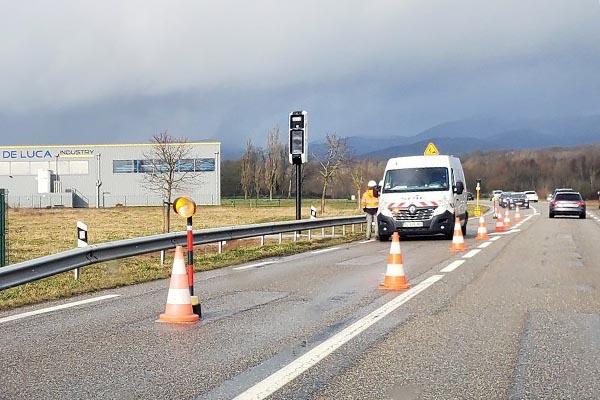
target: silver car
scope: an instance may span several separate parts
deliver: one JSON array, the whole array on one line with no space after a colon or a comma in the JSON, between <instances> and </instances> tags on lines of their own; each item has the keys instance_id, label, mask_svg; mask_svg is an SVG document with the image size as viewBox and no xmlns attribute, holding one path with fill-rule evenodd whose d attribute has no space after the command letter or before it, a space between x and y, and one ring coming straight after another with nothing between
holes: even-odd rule
<instances>
[{"instance_id":1,"label":"silver car","mask_svg":"<svg viewBox=\"0 0 600 400\"><path fill-rule=\"evenodd\" d=\"M577 215L581 219L586 219L586 204L579 192L557 192L549 204L549 217L553 219L555 215Z\"/></svg>"}]
</instances>

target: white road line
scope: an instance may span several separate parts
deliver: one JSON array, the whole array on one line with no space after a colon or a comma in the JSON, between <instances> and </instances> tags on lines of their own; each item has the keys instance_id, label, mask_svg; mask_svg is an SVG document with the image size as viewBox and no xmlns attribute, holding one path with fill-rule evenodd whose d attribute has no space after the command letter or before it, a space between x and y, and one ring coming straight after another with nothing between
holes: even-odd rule
<instances>
[{"instance_id":1,"label":"white road line","mask_svg":"<svg viewBox=\"0 0 600 400\"><path fill-rule=\"evenodd\" d=\"M451 272L453 271L465 262L465 260L455 260L447 266L440 270L440 272L445 273Z\"/></svg>"},{"instance_id":2,"label":"white road line","mask_svg":"<svg viewBox=\"0 0 600 400\"><path fill-rule=\"evenodd\" d=\"M483 243L478 246L479 249L483 249L487 247L493 243L490 241L488 241Z\"/></svg>"},{"instance_id":3,"label":"white road line","mask_svg":"<svg viewBox=\"0 0 600 400\"><path fill-rule=\"evenodd\" d=\"M463 258L471 258L478 254L481 250L482 249L474 249L470 251L463 255Z\"/></svg>"},{"instance_id":4,"label":"white road line","mask_svg":"<svg viewBox=\"0 0 600 400\"><path fill-rule=\"evenodd\" d=\"M496 236L489 239L491 240L489 241L493 242L498 240L502 237L500 236Z\"/></svg>"},{"instance_id":5,"label":"white road line","mask_svg":"<svg viewBox=\"0 0 600 400\"><path fill-rule=\"evenodd\" d=\"M275 262L273 261L266 261L268 262L263 262L237 267L231 268L234 270L242 270L254 268L263 266L267 265L272 264Z\"/></svg>"},{"instance_id":6,"label":"white road line","mask_svg":"<svg viewBox=\"0 0 600 400\"><path fill-rule=\"evenodd\" d=\"M311 254L319 254L323 253L340 249L340 247L332 247L334 248L329 248L313 251L312 250Z\"/></svg>"},{"instance_id":7,"label":"white road line","mask_svg":"<svg viewBox=\"0 0 600 400\"><path fill-rule=\"evenodd\" d=\"M415 286L411 289L399 295L384 305L336 334L315 347L289 364L234 398L234 400L241 400L252 399L257 400L264 399L278 390L318 363L333 352L352 339L392 312L415 296L429 287L439 280L443 278L443 275L433 275Z\"/></svg>"},{"instance_id":8,"label":"white road line","mask_svg":"<svg viewBox=\"0 0 600 400\"><path fill-rule=\"evenodd\" d=\"M51 312L65 309L81 305L87 304L104 300L120 296L121 295L115 294L110 295L106 295L73 302L59 305L51 307L45 308L23 313L9 316L8 317L0 318L0 323L3 323L20 319L32 316Z\"/></svg>"}]
</instances>

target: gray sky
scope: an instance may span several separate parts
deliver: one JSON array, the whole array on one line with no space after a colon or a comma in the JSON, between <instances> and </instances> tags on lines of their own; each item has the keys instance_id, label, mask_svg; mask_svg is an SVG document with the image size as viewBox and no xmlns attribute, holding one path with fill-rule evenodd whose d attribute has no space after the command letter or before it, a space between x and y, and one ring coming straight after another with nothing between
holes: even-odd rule
<instances>
[{"instance_id":1,"label":"gray sky","mask_svg":"<svg viewBox=\"0 0 600 400\"><path fill-rule=\"evenodd\" d=\"M216 138L231 146L241 144L246 136L262 142L267 128L277 123L285 128L288 112L302 107L310 112L312 140L332 131L344 136L393 134L412 135L441 122L478 116L509 117L539 117L600 113L600 1L592 0L412 1L152 1L0 1L0 144L89 143L147 141L153 133L165 129L192 139Z\"/></svg>"}]
</instances>

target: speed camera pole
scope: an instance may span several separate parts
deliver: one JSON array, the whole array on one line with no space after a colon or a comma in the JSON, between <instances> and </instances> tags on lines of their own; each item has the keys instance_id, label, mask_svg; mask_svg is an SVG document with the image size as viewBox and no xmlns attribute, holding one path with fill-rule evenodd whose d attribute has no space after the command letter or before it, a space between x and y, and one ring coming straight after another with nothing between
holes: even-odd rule
<instances>
[{"instance_id":1,"label":"speed camera pole","mask_svg":"<svg viewBox=\"0 0 600 400\"><path fill-rule=\"evenodd\" d=\"M302 164L296 164L296 216L296 220L300 220L301 219L301 215L302 187L301 174Z\"/></svg>"},{"instance_id":2,"label":"speed camera pole","mask_svg":"<svg viewBox=\"0 0 600 400\"><path fill-rule=\"evenodd\" d=\"M289 163L296 166L296 219L300 221L301 217L302 185L302 181L301 176L302 166L307 160L308 131L307 126L308 124L306 111L295 111L290 113L289 126Z\"/></svg>"}]
</instances>

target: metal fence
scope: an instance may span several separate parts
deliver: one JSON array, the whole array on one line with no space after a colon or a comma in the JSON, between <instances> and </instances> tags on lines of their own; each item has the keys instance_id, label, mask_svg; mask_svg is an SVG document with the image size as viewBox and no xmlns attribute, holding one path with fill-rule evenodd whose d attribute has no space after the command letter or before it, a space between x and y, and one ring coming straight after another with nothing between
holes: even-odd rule
<instances>
[{"instance_id":1,"label":"metal fence","mask_svg":"<svg viewBox=\"0 0 600 400\"><path fill-rule=\"evenodd\" d=\"M178 245L186 246L186 232L177 232L103 243L74 249L7 266L0 270L0 290L30 282L78 268L102 262L171 249ZM356 216L338 217L308 220L257 224L193 231L194 244L199 245L248 238L302 231L308 231L316 229L333 228L332 237L335 233L335 227L342 226L342 234L346 233L346 225L364 224L366 220L364 215Z\"/></svg>"},{"instance_id":2,"label":"metal fence","mask_svg":"<svg viewBox=\"0 0 600 400\"><path fill-rule=\"evenodd\" d=\"M7 189L0 189L0 267L4 267L8 263L7 248Z\"/></svg>"}]
</instances>

